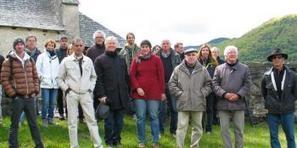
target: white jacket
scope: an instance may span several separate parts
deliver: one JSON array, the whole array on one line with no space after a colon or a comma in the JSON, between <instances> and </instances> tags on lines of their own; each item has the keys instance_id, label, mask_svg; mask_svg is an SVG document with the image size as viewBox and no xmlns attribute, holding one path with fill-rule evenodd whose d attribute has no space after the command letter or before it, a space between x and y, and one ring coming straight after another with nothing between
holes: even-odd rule
<instances>
[{"instance_id":1,"label":"white jacket","mask_svg":"<svg viewBox=\"0 0 297 148\"><path fill-rule=\"evenodd\" d=\"M92 60L88 57L87 56L83 56L82 65L82 70L83 72L81 77L81 75L79 66L79 62L74 56L74 54L63 59L60 65L58 80L59 85L63 91L66 91L69 87L73 92L78 93L88 93L92 92L95 86L97 76L95 71L94 68Z\"/></svg>"},{"instance_id":2,"label":"white jacket","mask_svg":"<svg viewBox=\"0 0 297 148\"><path fill-rule=\"evenodd\" d=\"M57 56L58 55L51 57L50 54L46 51L44 52L38 56L36 63L36 66L39 78L41 83L40 86L42 88L54 89L58 89L59 87L57 80L59 69L59 60Z\"/></svg>"}]
</instances>

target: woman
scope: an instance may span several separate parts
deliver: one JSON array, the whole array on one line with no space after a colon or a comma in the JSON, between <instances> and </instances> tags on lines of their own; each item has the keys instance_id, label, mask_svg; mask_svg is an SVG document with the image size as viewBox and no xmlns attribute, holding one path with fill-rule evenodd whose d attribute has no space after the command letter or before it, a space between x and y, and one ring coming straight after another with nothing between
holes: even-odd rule
<instances>
[{"instance_id":1,"label":"woman","mask_svg":"<svg viewBox=\"0 0 297 148\"><path fill-rule=\"evenodd\" d=\"M138 54L132 63L130 70L130 78L132 93L131 98L135 99L137 119L137 130L138 136L139 148L144 148L146 142L145 135L145 131L146 110L150 116L150 121L153 140L153 147L158 148L159 136L160 131L159 130L158 107L159 108L160 101L165 99L165 88L163 64L158 56L152 54L151 47L151 43L147 40L145 40L140 43L141 48Z\"/></svg>"},{"instance_id":2,"label":"woman","mask_svg":"<svg viewBox=\"0 0 297 148\"><path fill-rule=\"evenodd\" d=\"M53 124L54 108L56 100L58 89L59 87L57 82L56 79L58 75L59 65L59 60L56 54L55 49L56 45L55 41L50 39L45 44L45 52L44 52L38 56L37 60L36 65L37 70L40 81L41 92L42 102L42 120L43 126L47 126L49 124Z\"/></svg>"},{"instance_id":3,"label":"woman","mask_svg":"<svg viewBox=\"0 0 297 148\"><path fill-rule=\"evenodd\" d=\"M210 47L208 44L203 44L200 49L200 50L198 54L198 60L207 70L212 79L212 76L213 78L215 68L218 64L216 60L217 59L214 59L211 52ZM212 91L206 98L207 101L206 102L207 105L206 110L206 125L205 129L207 134L211 133L212 131L213 118L216 117L216 113L214 112L216 103L215 102L215 95Z\"/></svg>"}]
</instances>

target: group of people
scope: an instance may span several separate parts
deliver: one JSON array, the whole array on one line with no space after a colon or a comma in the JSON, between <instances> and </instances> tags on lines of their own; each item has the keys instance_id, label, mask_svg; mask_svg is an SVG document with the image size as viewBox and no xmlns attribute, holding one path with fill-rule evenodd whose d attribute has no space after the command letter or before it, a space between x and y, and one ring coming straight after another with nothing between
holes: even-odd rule
<instances>
[{"instance_id":1,"label":"group of people","mask_svg":"<svg viewBox=\"0 0 297 148\"><path fill-rule=\"evenodd\" d=\"M105 144L109 147L121 147L121 134L124 124L123 118L127 111L131 114L136 116L136 124L138 144L138 148L145 148L147 143L145 126L147 117L150 121L153 147L160 148L159 141L164 131L164 122L167 116L170 116L170 134L176 138L176 147L183 148L188 126L192 123L192 133L190 147L199 147L199 142L202 136L203 130L207 133L212 133L212 123L220 124L223 144L225 148L233 148L229 131L232 121L235 135L235 148L244 148L244 134L245 100L250 91L251 83L251 75L248 66L238 60L238 48L234 46L227 46L224 51L224 61L219 56L219 49L215 47L211 48L209 44L203 44L199 50L192 48L184 50L183 43L177 42L172 50L170 40L163 40L160 45L153 47L149 40L142 40L139 47L135 42L135 36L132 32L126 35L126 45L119 52L117 38L113 36L106 37L103 31L98 30L93 35L95 44L85 51L85 42L79 38L74 38L69 49L67 36L60 37L60 47L56 50L56 42L50 39L44 44L45 50L41 53L36 47L37 38L33 36L26 37L26 42L18 37L13 43L13 48L8 54L5 59L0 57L1 67L1 83L5 92L12 100L11 106L12 110L9 137L9 147L18 148L18 130L20 117L23 111L28 121L33 139L37 148L44 147L37 124L36 96L41 92L41 115L43 127L54 124L53 120L56 101L61 120L65 120L65 111L67 116L70 145L73 148L79 147L77 132L77 124L79 119L83 118L89 130L94 147L103 148L102 141L99 135L97 121L95 117L95 110L102 102L110 107L109 115L104 119L104 136ZM294 102L297 97L297 79L295 73L285 66L285 60L289 56L277 48L268 56L267 60L272 62L272 68L264 74L261 90L265 101L265 106L268 110L268 121L271 138L271 147L280 147L278 136L278 127L280 123L285 131L288 148L295 148L294 125Z\"/></svg>"}]
</instances>

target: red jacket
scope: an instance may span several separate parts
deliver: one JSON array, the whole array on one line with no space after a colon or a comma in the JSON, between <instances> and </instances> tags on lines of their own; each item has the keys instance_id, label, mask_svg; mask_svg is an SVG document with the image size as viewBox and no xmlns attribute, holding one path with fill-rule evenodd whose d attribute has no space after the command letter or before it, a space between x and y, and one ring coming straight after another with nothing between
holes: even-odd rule
<instances>
[{"instance_id":1,"label":"red jacket","mask_svg":"<svg viewBox=\"0 0 297 148\"><path fill-rule=\"evenodd\" d=\"M132 93L131 97L135 99L157 100L161 100L161 96L165 91L165 87L164 72L163 65L159 57L155 56L156 55L151 55L151 56L148 60L143 60L139 63L137 63L135 59L132 62L130 69L130 81L131 85ZM141 88L144 90L145 96L139 96L137 92L137 88Z\"/></svg>"}]
</instances>

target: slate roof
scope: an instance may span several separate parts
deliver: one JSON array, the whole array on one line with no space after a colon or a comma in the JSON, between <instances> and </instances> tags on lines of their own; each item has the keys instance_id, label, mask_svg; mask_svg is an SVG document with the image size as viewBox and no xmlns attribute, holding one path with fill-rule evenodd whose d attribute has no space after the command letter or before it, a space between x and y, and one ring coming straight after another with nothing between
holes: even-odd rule
<instances>
[{"instance_id":1,"label":"slate roof","mask_svg":"<svg viewBox=\"0 0 297 148\"><path fill-rule=\"evenodd\" d=\"M125 43L125 39L119 35L115 33L99 23L93 20L87 16L81 13L79 14L80 26L80 35L85 41L87 46L89 47L93 45L94 44L93 33L97 30L103 30L101 31L105 32L106 36L114 36L118 38L119 43L119 47L124 47Z\"/></svg>"},{"instance_id":2,"label":"slate roof","mask_svg":"<svg viewBox=\"0 0 297 148\"><path fill-rule=\"evenodd\" d=\"M60 31L65 29L64 28L58 16L59 14L54 11L53 6L53 2L46 0L0 0L0 26L22 27L27 28L43 29L48 30L56 30Z\"/></svg>"}]
</instances>

